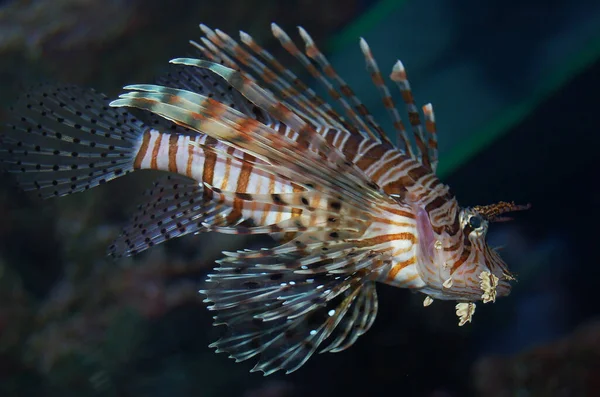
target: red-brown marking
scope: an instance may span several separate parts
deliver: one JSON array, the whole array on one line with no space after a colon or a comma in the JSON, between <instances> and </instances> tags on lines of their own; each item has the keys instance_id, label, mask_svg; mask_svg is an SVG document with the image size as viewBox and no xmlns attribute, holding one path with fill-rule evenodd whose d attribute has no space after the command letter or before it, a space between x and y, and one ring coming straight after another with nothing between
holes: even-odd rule
<instances>
[{"instance_id":1,"label":"red-brown marking","mask_svg":"<svg viewBox=\"0 0 600 397\"><path fill-rule=\"evenodd\" d=\"M243 157L245 161L242 164L236 187L236 192L241 193L246 193L248 189L248 185L252 172L253 166L251 162L255 159L253 156L246 154L245 153ZM237 221L242 215L242 211L244 204L243 200L236 197L234 200L231 213L227 217L227 221L231 223Z\"/></svg>"},{"instance_id":2,"label":"red-brown marking","mask_svg":"<svg viewBox=\"0 0 600 397\"><path fill-rule=\"evenodd\" d=\"M168 163L168 168L170 172L177 172L177 163L178 141L178 135L172 134L169 137Z\"/></svg>"},{"instance_id":3,"label":"red-brown marking","mask_svg":"<svg viewBox=\"0 0 600 397\"><path fill-rule=\"evenodd\" d=\"M150 140L151 134L150 135L150 130L146 130L143 134L142 139L142 143L138 152L134 160L134 169L140 169L142 161L145 156L147 152Z\"/></svg>"},{"instance_id":4,"label":"red-brown marking","mask_svg":"<svg viewBox=\"0 0 600 397\"><path fill-rule=\"evenodd\" d=\"M388 242L398 240L404 240L409 241L414 244L418 240L412 233L404 232L403 233L399 233L383 235L365 239L350 240L348 241L354 243L358 247L365 247L370 246L377 245Z\"/></svg>"},{"instance_id":5,"label":"red-brown marking","mask_svg":"<svg viewBox=\"0 0 600 397\"><path fill-rule=\"evenodd\" d=\"M156 140L155 141L152 151L151 159L151 163L150 167L153 169L158 169L157 162L158 158L158 154L162 140L163 136L163 134L159 134Z\"/></svg>"},{"instance_id":6,"label":"red-brown marking","mask_svg":"<svg viewBox=\"0 0 600 397\"><path fill-rule=\"evenodd\" d=\"M416 258L415 256L411 256L408 260L395 264L390 270L388 274L387 279L388 281L392 281L400 271L408 266L409 266L416 263Z\"/></svg>"}]
</instances>

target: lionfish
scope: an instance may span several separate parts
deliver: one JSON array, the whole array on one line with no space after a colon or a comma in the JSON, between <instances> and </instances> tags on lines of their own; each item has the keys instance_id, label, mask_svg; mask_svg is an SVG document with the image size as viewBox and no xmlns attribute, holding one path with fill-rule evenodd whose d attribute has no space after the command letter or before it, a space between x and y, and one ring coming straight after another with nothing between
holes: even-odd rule
<instances>
[{"instance_id":1,"label":"lionfish","mask_svg":"<svg viewBox=\"0 0 600 397\"><path fill-rule=\"evenodd\" d=\"M376 282L419 291L425 295L424 306L435 300L455 300L459 326L471 321L477 301L490 302L509 294L512 275L498 253L485 243L489 223L503 219L501 214L525 208L510 202L462 209L448 187L435 176L438 163L436 124L432 104L417 108L404 66L399 60L393 67L390 79L397 84L409 117L411 140L366 40L360 38L360 47L373 82L391 119L397 142L393 142L336 71L303 28L298 29L306 48L303 52L278 25L272 23L272 32L281 44L333 98L329 104L246 33L240 32L240 43L223 32L201 25L204 35L199 42L190 41L201 57L171 59L173 71L152 84L129 85L118 99L111 101L97 91L70 86L41 89L23 96L12 109L2 151L2 160L25 190L37 190L42 198L81 192L136 170L161 170L169 175L157 181L148 201L108 250L116 257L135 254L170 239L192 233L269 234L277 243L274 247L225 253L201 292L216 313L214 325L227 325L227 333L211 346L240 362L259 355L254 371L291 373L301 367L315 351L340 352L349 347L374 324L378 308ZM334 110L333 102L343 109L345 116Z\"/></svg>"}]
</instances>

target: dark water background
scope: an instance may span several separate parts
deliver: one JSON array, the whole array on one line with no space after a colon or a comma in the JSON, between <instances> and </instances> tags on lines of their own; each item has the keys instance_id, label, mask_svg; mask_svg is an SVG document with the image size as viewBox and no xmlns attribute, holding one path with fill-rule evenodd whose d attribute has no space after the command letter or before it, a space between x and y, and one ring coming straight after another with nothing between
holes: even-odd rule
<instances>
[{"instance_id":1,"label":"dark water background","mask_svg":"<svg viewBox=\"0 0 600 397\"><path fill-rule=\"evenodd\" d=\"M10 178L2 177L0 188L0 396L241 396L246 397L273 396L600 396L600 261L598 256L600 219L598 177L600 62L596 61L573 77L491 145L476 154L445 178L463 206L506 200L534 204L530 211L516 215L516 221L495 226L489 237L492 245L504 245L503 257L520 277L511 295L492 305L479 305L472 325L457 327L453 304L437 302L424 310L420 294L379 285L380 310L373 328L344 353L317 355L292 376L249 374L252 362L238 364L206 348L219 334L196 291L221 250L260 245L260 241L214 235L190 236L157 247L137 257L116 262L105 258L105 251L155 175L130 176L80 195L42 202L13 188ZM369 11L377 1L201 1L115 0L100 2L90 0L20 1L0 1L0 100L7 106L27 83L43 80L88 85L114 97L126 83L150 82L164 70L168 59L188 53L187 40L200 36L196 24L203 22L231 33L242 28L275 53L282 53L270 36L269 23L274 20L289 30L301 23L319 43L326 43ZM522 1L452 2L454 12L446 16L463 34L460 39L436 55L432 68L457 59L473 58L488 78L490 90L512 90L507 66L535 76L535 56L553 48L540 48L542 38L535 26L558 25L556 36L570 32L562 17L572 3L557 0L549 2ZM483 47L513 46L516 63L508 66Z\"/></svg>"}]
</instances>

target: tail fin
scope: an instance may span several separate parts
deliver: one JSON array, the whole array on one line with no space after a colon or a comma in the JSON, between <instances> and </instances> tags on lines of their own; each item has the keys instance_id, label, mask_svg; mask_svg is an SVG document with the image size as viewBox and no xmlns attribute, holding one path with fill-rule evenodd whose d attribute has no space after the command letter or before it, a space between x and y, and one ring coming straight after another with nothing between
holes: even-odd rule
<instances>
[{"instance_id":1,"label":"tail fin","mask_svg":"<svg viewBox=\"0 0 600 397\"><path fill-rule=\"evenodd\" d=\"M134 153L144 125L122 109L111 108L107 97L93 90L73 86L59 87L46 85L21 97L10 110L2 136L2 144L0 148L0 161L6 171L14 173L19 184L25 190L38 190L39 196L45 198L64 195L86 190L132 171Z\"/></svg>"}]
</instances>

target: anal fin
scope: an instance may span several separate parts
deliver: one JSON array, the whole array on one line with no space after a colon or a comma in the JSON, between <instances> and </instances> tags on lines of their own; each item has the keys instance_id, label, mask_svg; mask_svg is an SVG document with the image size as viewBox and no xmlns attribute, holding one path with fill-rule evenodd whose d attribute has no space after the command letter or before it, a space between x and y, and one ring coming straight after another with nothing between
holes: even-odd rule
<instances>
[{"instance_id":1,"label":"anal fin","mask_svg":"<svg viewBox=\"0 0 600 397\"><path fill-rule=\"evenodd\" d=\"M194 180L180 175L170 175L155 182L153 187L144 194L150 200L140 205L130 224L123 229L122 233L109 248L109 255L116 257L129 256L138 253L172 238L179 237L192 233L207 231L203 224L222 223L232 208L218 201L205 198L203 186Z\"/></svg>"}]
</instances>

